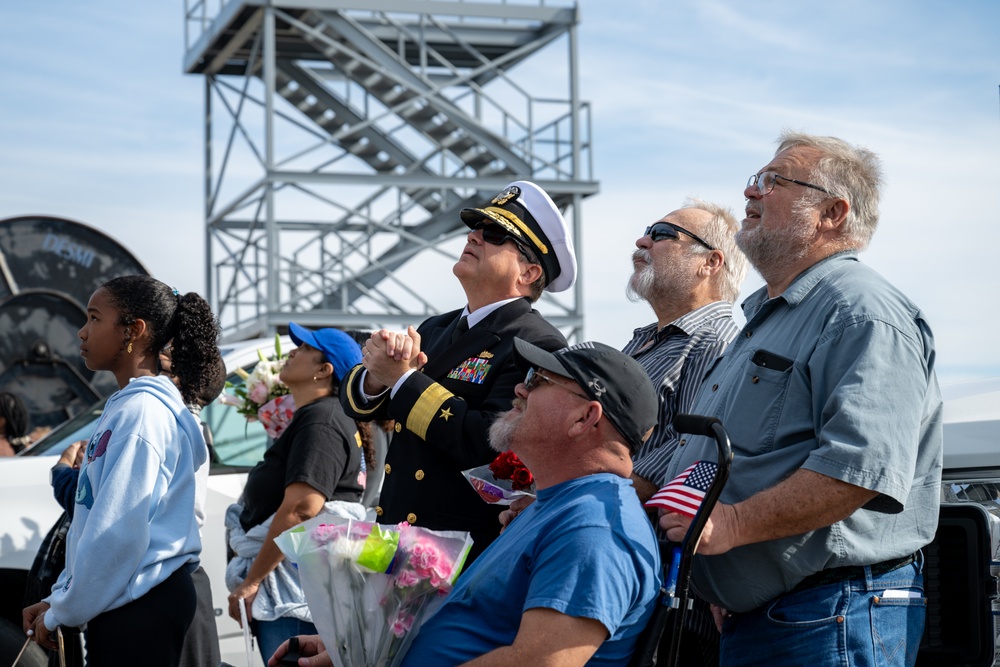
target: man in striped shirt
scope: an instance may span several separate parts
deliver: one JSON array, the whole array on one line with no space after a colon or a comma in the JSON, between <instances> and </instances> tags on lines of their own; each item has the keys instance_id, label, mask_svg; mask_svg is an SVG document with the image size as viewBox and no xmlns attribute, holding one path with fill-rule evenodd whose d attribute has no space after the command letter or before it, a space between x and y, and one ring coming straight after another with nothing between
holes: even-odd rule
<instances>
[{"instance_id":1,"label":"man in striped shirt","mask_svg":"<svg viewBox=\"0 0 1000 667\"><path fill-rule=\"evenodd\" d=\"M633 482L643 503L670 480L665 478L666 470L678 442L678 436L672 425L674 414L689 412L705 372L739 332L732 318L732 309L747 271L747 260L734 242L738 224L732 211L719 205L689 198L681 209L671 212L649 227L636 242L637 249L632 256L634 271L626 290L631 301L648 301L656 316L656 321L634 331L633 339L622 349L641 364L657 388L660 404L658 425L634 459Z\"/></svg>"},{"instance_id":2,"label":"man in striped shirt","mask_svg":"<svg viewBox=\"0 0 1000 667\"><path fill-rule=\"evenodd\" d=\"M635 358L648 374L657 390L659 401L658 425L634 458L633 483L643 503L670 480L665 474L679 439L672 422L675 414L689 412L705 373L738 333L731 311L747 271L747 259L734 243L738 224L733 213L725 207L695 199L688 199L682 208L668 214L646 229L633 256L634 272L626 289L630 300L649 302L657 321L635 330L632 339L622 351ZM681 643L681 665L718 665L718 634L706 603L698 599L692 613L688 614ZM671 637L665 631L661 648L662 656Z\"/></svg>"}]
</instances>

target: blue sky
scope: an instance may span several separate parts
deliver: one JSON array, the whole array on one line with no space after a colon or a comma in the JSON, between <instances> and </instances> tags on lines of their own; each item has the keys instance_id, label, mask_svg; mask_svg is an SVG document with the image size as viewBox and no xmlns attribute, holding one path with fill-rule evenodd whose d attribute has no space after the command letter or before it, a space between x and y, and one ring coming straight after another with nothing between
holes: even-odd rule
<instances>
[{"instance_id":1,"label":"blue sky","mask_svg":"<svg viewBox=\"0 0 1000 667\"><path fill-rule=\"evenodd\" d=\"M837 136L868 146L883 156L886 178L880 229L864 259L910 295L925 311L936 334L941 381L1000 376L997 298L998 192L1000 188L1000 4L994 1L772 2L634 0L626 3L583 1L579 37L582 97L593 104L594 168L602 192L584 204L582 257L587 337L621 346L634 328L653 319L649 308L624 299L632 243L645 225L678 206L687 194L725 203L741 214L745 179L770 160L776 136L784 127ZM203 291L202 78L182 74L183 40L182 1L95 0L86 3L52 0L0 6L0 217L38 213L65 216L102 229L118 238L160 278L184 290ZM744 292L761 284L753 273Z\"/></svg>"}]
</instances>

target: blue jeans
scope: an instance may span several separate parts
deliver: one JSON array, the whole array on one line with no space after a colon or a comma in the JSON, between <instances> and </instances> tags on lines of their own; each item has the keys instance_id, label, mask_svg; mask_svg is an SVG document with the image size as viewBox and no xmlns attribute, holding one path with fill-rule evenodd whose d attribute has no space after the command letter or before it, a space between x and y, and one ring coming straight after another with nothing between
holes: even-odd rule
<instances>
[{"instance_id":1,"label":"blue jeans","mask_svg":"<svg viewBox=\"0 0 1000 667\"><path fill-rule=\"evenodd\" d=\"M763 666L776 667L910 667L914 665L924 627L926 603L923 590L922 559L918 556L917 561L879 576L872 576L870 568L864 567L865 577L788 593L750 612L732 614L722 625L720 667ZM901 597L912 591L917 597ZM885 591L899 591L885 596Z\"/></svg>"},{"instance_id":2,"label":"blue jeans","mask_svg":"<svg viewBox=\"0 0 1000 667\"><path fill-rule=\"evenodd\" d=\"M318 633L313 623L289 617L283 617L272 621L263 621L251 620L251 627L252 633L256 639L265 665L280 645L291 637L301 635L313 635Z\"/></svg>"}]
</instances>

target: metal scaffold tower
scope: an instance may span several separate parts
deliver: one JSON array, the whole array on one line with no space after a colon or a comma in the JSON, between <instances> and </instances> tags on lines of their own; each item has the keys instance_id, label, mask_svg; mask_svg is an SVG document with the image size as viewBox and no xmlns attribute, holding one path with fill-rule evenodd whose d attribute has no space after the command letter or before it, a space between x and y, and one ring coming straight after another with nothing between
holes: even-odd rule
<instances>
[{"instance_id":1,"label":"metal scaffold tower","mask_svg":"<svg viewBox=\"0 0 1000 667\"><path fill-rule=\"evenodd\" d=\"M429 315L458 307L464 300L451 270L468 231L458 216L461 208L486 202L512 180L531 179L547 190L571 223L579 258L582 198L599 191L592 177L589 106L578 97L576 32L579 16L575 3L436 0L185 0L185 72L205 75L205 203L208 293L229 340L269 334L293 321L309 326L336 326L358 329L416 324ZM572 291L543 297L537 307L572 340L582 336L581 282Z\"/></svg>"}]
</instances>

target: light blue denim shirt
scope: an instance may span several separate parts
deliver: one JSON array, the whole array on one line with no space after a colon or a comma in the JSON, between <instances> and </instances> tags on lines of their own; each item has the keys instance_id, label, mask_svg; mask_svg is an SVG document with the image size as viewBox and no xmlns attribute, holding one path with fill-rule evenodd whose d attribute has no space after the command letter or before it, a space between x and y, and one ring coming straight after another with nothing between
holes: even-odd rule
<instances>
[{"instance_id":1,"label":"light blue denim shirt","mask_svg":"<svg viewBox=\"0 0 1000 667\"><path fill-rule=\"evenodd\" d=\"M871 564L910 554L933 539L937 524L942 448L941 398L934 370L935 355L932 334L919 308L872 269L860 263L855 252L843 252L824 259L799 275L784 293L770 300L764 287L743 302L747 324L709 374L694 405L693 413L718 417L729 432L735 452L732 474L721 500L733 504L775 485L802 467L881 494L845 520L807 534L740 547L722 555L695 558L692 585L706 599L734 611L748 611L789 590L807 576L830 567ZM714 440L690 436L671 463L675 475L697 460L717 460Z\"/></svg>"}]
</instances>

